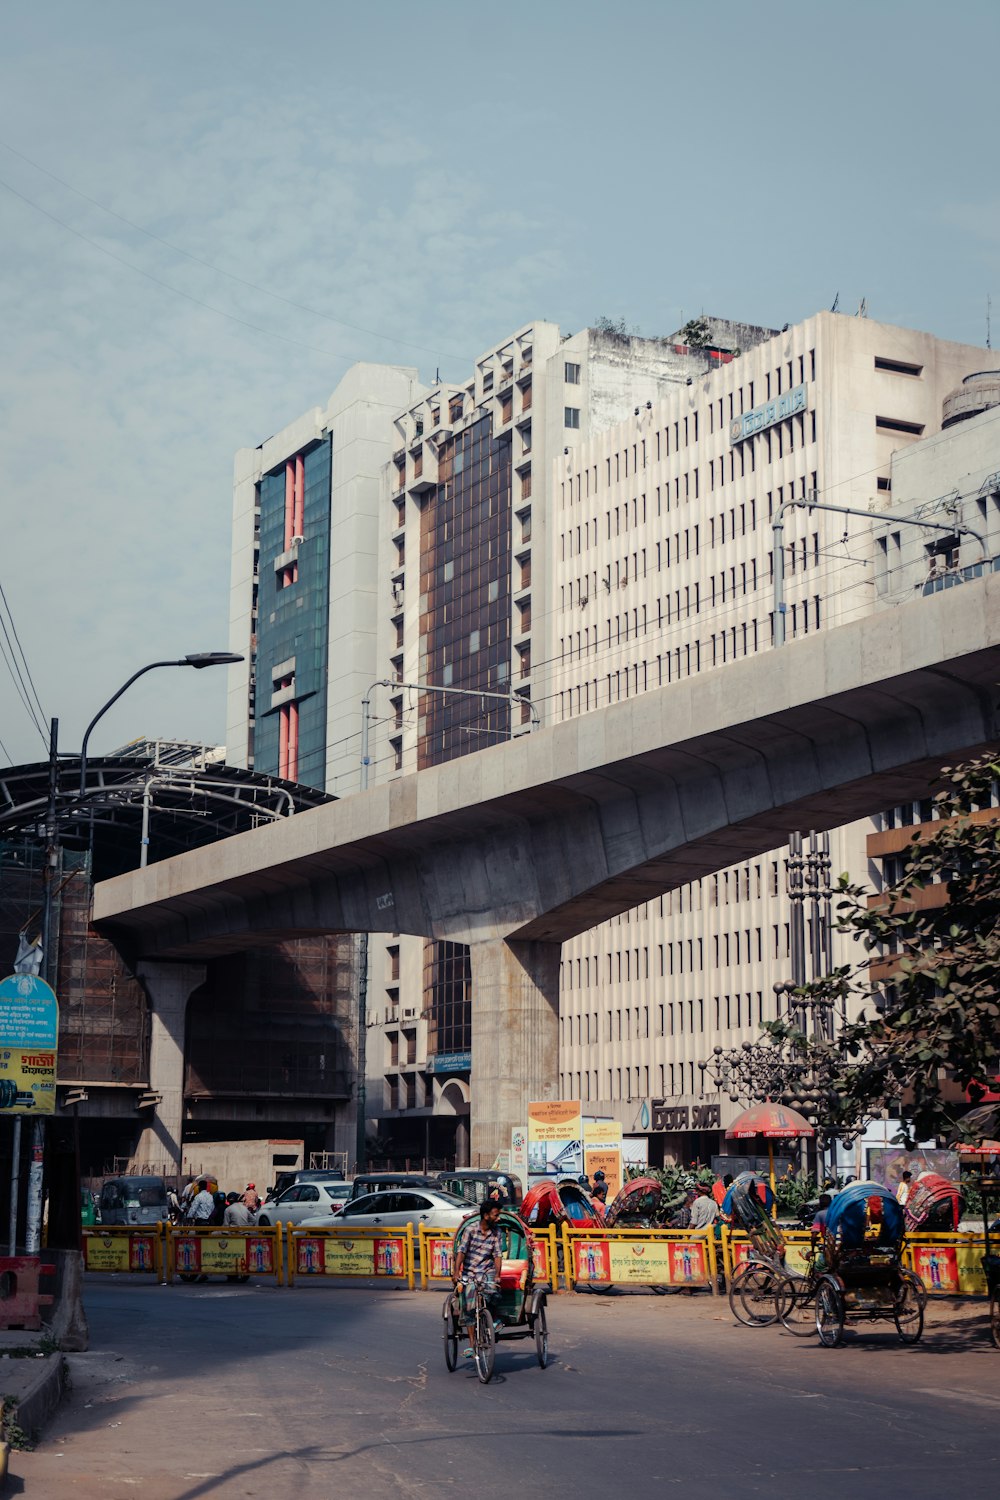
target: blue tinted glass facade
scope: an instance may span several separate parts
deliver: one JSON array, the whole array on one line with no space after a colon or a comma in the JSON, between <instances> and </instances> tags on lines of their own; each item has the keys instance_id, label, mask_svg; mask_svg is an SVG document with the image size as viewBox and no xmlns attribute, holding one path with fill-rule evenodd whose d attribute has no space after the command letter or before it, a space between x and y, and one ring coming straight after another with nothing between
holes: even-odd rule
<instances>
[{"instance_id":1,"label":"blue tinted glass facade","mask_svg":"<svg viewBox=\"0 0 1000 1500\"><path fill-rule=\"evenodd\" d=\"M279 710L269 708L275 666L291 658L295 658L295 685L298 708L298 781L317 787L325 786L331 501L332 438L326 438L304 452L304 498L303 541L298 544L298 579L280 589L273 562L284 550L285 520L285 465L260 482L260 518L256 704L257 718L254 748L254 769L276 775L279 770Z\"/></svg>"}]
</instances>

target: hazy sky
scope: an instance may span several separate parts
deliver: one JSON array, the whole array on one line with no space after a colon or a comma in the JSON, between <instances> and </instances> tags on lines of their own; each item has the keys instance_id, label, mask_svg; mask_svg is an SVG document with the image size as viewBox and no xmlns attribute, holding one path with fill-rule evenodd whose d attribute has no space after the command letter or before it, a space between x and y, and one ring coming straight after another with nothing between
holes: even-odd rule
<instances>
[{"instance_id":1,"label":"hazy sky","mask_svg":"<svg viewBox=\"0 0 1000 1500\"><path fill-rule=\"evenodd\" d=\"M355 358L418 364L424 377L465 378L476 355L520 323L549 317L570 332L606 314L657 335L701 311L779 326L839 303L959 341L984 342L987 292L999 299L1000 193L996 161L995 79L1000 7L992 3L674 3L508 0L506 4L227 0L6 2L0 68L0 505L0 574L46 715L59 715L64 748L76 748L88 717L139 664L227 644L232 457L326 397ZM106 718L93 743L99 752L140 734L222 739L225 671L152 673ZM44 748L0 662L0 764L41 758Z\"/></svg>"}]
</instances>

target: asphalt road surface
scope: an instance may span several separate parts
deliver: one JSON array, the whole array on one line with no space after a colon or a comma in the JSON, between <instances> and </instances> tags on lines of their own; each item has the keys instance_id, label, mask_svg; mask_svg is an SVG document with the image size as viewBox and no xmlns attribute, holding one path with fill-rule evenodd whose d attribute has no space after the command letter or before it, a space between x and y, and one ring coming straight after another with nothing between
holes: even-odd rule
<instances>
[{"instance_id":1,"label":"asphalt road surface","mask_svg":"<svg viewBox=\"0 0 1000 1500\"><path fill-rule=\"evenodd\" d=\"M777 1330L739 1328L722 1299L680 1296L561 1294L549 1300L551 1366L539 1370L530 1342L500 1344L493 1383L481 1387L469 1361L448 1375L441 1350L441 1294L215 1283L166 1288L111 1278L87 1284L92 1350L71 1358L73 1392L34 1453L13 1453L9 1493L35 1500L109 1500L136 1495L145 1500L233 1500L237 1497L304 1500L563 1495L594 1497L692 1492L708 1500L781 1495L819 1500L937 1500L956 1489L981 1496L1000 1493L1000 1354L989 1341L984 1311L932 1305L924 1341L917 1349L899 1346L892 1325L876 1325L831 1351Z\"/></svg>"}]
</instances>

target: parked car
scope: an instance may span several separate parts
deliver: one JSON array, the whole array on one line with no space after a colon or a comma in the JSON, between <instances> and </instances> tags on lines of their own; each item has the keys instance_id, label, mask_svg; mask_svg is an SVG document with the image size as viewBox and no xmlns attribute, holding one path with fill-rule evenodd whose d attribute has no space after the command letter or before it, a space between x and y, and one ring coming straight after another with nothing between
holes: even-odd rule
<instances>
[{"instance_id":1,"label":"parked car","mask_svg":"<svg viewBox=\"0 0 1000 1500\"><path fill-rule=\"evenodd\" d=\"M266 1194L266 1201L272 1201L293 1184L304 1182L344 1182L344 1173L339 1169L300 1168L278 1173L274 1185L268 1188Z\"/></svg>"},{"instance_id":2,"label":"parked car","mask_svg":"<svg viewBox=\"0 0 1000 1500\"><path fill-rule=\"evenodd\" d=\"M500 1171L460 1168L440 1173L437 1181L444 1190L465 1198L470 1204L477 1205L490 1196L497 1197L504 1205L516 1208L521 1201L523 1194L521 1182L515 1174Z\"/></svg>"},{"instance_id":3,"label":"parked car","mask_svg":"<svg viewBox=\"0 0 1000 1500\"><path fill-rule=\"evenodd\" d=\"M410 1224L416 1233L421 1223L454 1230L472 1211L470 1203L465 1199L435 1187L376 1192L348 1201L336 1213L299 1220L301 1227L316 1228L382 1227L389 1229L398 1229Z\"/></svg>"},{"instance_id":4,"label":"parked car","mask_svg":"<svg viewBox=\"0 0 1000 1500\"><path fill-rule=\"evenodd\" d=\"M170 1216L166 1185L163 1177L144 1175L109 1178L103 1183L99 1203L99 1218L102 1225L154 1224L158 1221L167 1221Z\"/></svg>"},{"instance_id":5,"label":"parked car","mask_svg":"<svg viewBox=\"0 0 1000 1500\"><path fill-rule=\"evenodd\" d=\"M265 1227L280 1223L300 1224L307 1216L333 1212L338 1206L346 1201L351 1185L342 1180L300 1181L292 1184L274 1200L268 1200L262 1208L258 1217L258 1224Z\"/></svg>"},{"instance_id":6,"label":"parked car","mask_svg":"<svg viewBox=\"0 0 1000 1500\"><path fill-rule=\"evenodd\" d=\"M370 1193L397 1188L401 1189L410 1188L440 1190L441 1185L436 1176L405 1172L384 1172L359 1175L354 1178L351 1187L351 1198L355 1199Z\"/></svg>"}]
</instances>

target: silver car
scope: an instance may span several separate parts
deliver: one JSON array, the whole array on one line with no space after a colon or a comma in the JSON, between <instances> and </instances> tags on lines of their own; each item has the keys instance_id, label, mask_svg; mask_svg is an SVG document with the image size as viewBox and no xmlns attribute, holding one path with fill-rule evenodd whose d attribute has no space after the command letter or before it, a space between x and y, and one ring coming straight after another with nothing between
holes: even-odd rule
<instances>
[{"instance_id":1,"label":"silver car","mask_svg":"<svg viewBox=\"0 0 1000 1500\"><path fill-rule=\"evenodd\" d=\"M368 1194L347 1202L338 1212L296 1220L301 1226L314 1228L379 1227L398 1229L411 1224L415 1235L422 1223L434 1227L454 1229L475 1209L466 1200L446 1191L420 1188L404 1190L398 1189Z\"/></svg>"},{"instance_id":2,"label":"silver car","mask_svg":"<svg viewBox=\"0 0 1000 1500\"><path fill-rule=\"evenodd\" d=\"M296 1183L286 1189L276 1199L265 1204L258 1216L258 1225L265 1226L287 1223L298 1224L310 1216L333 1213L350 1195L350 1183L340 1180L318 1182L310 1181Z\"/></svg>"}]
</instances>

